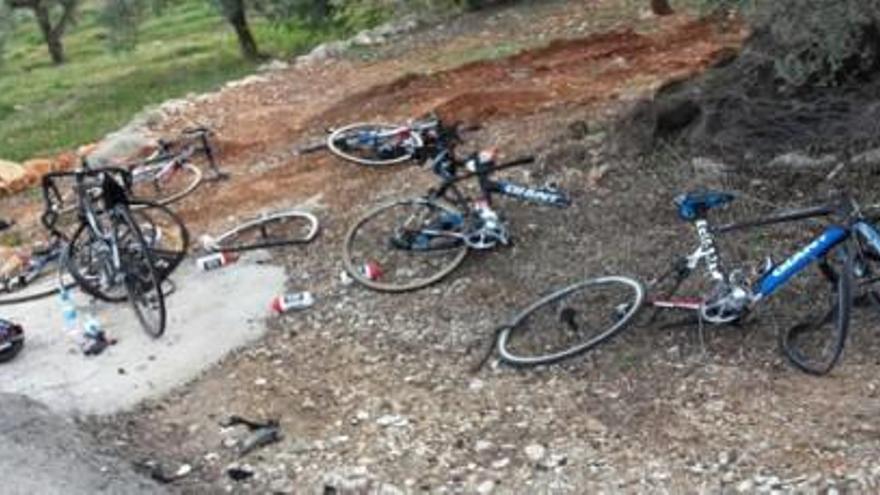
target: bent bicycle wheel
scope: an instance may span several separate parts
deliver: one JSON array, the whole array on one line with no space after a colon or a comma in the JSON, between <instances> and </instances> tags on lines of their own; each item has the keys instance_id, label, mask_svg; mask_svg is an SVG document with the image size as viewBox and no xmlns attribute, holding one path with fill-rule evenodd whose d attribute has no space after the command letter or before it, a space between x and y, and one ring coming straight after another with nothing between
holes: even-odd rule
<instances>
[{"instance_id":1,"label":"bent bicycle wheel","mask_svg":"<svg viewBox=\"0 0 880 495\"><path fill-rule=\"evenodd\" d=\"M626 327L642 306L644 299L644 288L638 281L623 276L609 276L585 280L552 293L540 299L515 316L511 323L498 333L497 348L502 361L517 366L531 366L552 364L585 352L608 340Z\"/></svg>"},{"instance_id":2,"label":"bent bicycle wheel","mask_svg":"<svg viewBox=\"0 0 880 495\"><path fill-rule=\"evenodd\" d=\"M132 171L133 182L131 190L131 196L133 200L146 201L161 205L166 205L180 200L197 189L203 179L203 174L200 168L191 163L187 162L177 166L174 166L167 170L163 170L164 164L154 164L136 167Z\"/></svg>"},{"instance_id":3,"label":"bent bicycle wheel","mask_svg":"<svg viewBox=\"0 0 880 495\"><path fill-rule=\"evenodd\" d=\"M284 246L311 242L317 234L319 229L319 223L317 218L309 212L293 210L289 210L269 214L246 222L214 239L208 238L203 247L212 251L243 251Z\"/></svg>"},{"instance_id":4,"label":"bent bicycle wheel","mask_svg":"<svg viewBox=\"0 0 880 495\"><path fill-rule=\"evenodd\" d=\"M439 281L459 266L467 254L468 248L462 239L463 215L455 208L444 203L423 198L404 200L380 206L368 212L351 227L346 236L343 253L345 270L359 283L374 290L389 292L401 292L419 289Z\"/></svg>"},{"instance_id":5,"label":"bent bicycle wheel","mask_svg":"<svg viewBox=\"0 0 880 495\"><path fill-rule=\"evenodd\" d=\"M853 249L844 242L835 247L813 266L796 275L786 286L785 293L775 296L779 303L773 311L773 319L776 323L782 352L793 365L808 374L821 375L829 373L840 359L846 342L852 303Z\"/></svg>"},{"instance_id":6,"label":"bent bicycle wheel","mask_svg":"<svg viewBox=\"0 0 880 495\"><path fill-rule=\"evenodd\" d=\"M123 229L129 233L119 245L121 266L124 277L124 283L129 300L142 327L147 334L154 338L160 337L164 334L166 322L166 312L164 296L161 286L161 280L156 270L153 256L140 230L130 214L127 210L123 209L119 211L120 220L117 227Z\"/></svg>"},{"instance_id":7,"label":"bent bicycle wheel","mask_svg":"<svg viewBox=\"0 0 880 495\"><path fill-rule=\"evenodd\" d=\"M345 160L364 165L373 166L392 165L410 160L423 145L422 137L401 125L385 124L355 123L335 130L327 137L327 147L335 155Z\"/></svg>"}]
</instances>

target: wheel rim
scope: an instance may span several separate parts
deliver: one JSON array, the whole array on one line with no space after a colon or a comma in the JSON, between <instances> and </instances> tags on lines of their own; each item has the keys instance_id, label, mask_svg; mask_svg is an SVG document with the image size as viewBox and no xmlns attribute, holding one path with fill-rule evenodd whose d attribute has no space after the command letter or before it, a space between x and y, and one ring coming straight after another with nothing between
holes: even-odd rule
<instances>
[{"instance_id":1,"label":"wheel rim","mask_svg":"<svg viewBox=\"0 0 880 495\"><path fill-rule=\"evenodd\" d=\"M215 239L213 243L219 251L238 251L311 242L318 233L318 219L313 215L306 212L282 212L251 221L241 225L235 229Z\"/></svg>"},{"instance_id":2,"label":"wheel rim","mask_svg":"<svg viewBox=\"0 0 880 495\"><path fill-rule=\"evenodd\" d=\"M158 175L162 169L162 164L152 165L135 170L131 194L132 198L151 201L160 205L165 205L179 200L191 193L199 186L202 180L202 171L192 163L185 163L172 169L162 176Z\"/></svg>"},{"instance_id":3,"label":"wheel rim","mask_svg":"<svg viewBox=\"0 0 880 495\"><path fill-rule=\"evenodd\" d=\"M345 242L344 260L346 271L361 284L375 290L391 292L399 292L423 288L440 280L456 268L467 254L468 248L462 241L450 237L429 235L423 226L441 225L449 232L461 231L461 226L442 225L445 219L462 218L462 214L450 206L422 199L397 202L381 206L367 213L350 229Z\"/></svg>"},{"instance_id":4,"label":"wheel rim","mask_svg":"<svg viewBox=\"0 0 880 495\"><path fill-rule=\"evenodd\" d=\"M553 363L582 353L609 339L625 327L641 307L644 297L644 291L640 283L632 279L614 276L587 280L562 289L540 299L519 313L506 328L499 332L498 348L501 359L511 364L527 366Z\"/></svg>"},{"instance_id":5,"label":"wheel rim","mask_svg":"<svg viewBox=\"0 0 880 495\"><path fill-rule=\"evenodd\" d=\"M411 159L417 150L423 146L423 142L418 133L410 132L406 137L392 136L377 138L370 135L377 133L389 133L403 126L387 124L363 124L357 123L338 129L328 136L327 145L330 151L341 158L359 164L374 166L389 165L403 162Z\"/></svg>"}]
</instances>

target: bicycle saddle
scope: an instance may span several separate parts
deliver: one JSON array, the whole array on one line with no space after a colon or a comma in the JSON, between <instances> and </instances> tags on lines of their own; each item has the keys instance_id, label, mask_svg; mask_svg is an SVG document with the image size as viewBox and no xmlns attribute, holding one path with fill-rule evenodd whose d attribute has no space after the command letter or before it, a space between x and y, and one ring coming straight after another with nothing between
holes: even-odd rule
<instances>
[{"instance_id":1,"label":"bicycle saddle","mask_svg":"<svg viewBox=\"0 0 880 495\"><path fill-rule=\"evenodd\" d=\"M734 194L716 191L707 191L709 192L691 193L686 193L678 196L673 200L678 208L679 216L686 221L693 221L705 215L708 210L722 206L732 202L735 198Z\"/></svg>"}]
</instances>

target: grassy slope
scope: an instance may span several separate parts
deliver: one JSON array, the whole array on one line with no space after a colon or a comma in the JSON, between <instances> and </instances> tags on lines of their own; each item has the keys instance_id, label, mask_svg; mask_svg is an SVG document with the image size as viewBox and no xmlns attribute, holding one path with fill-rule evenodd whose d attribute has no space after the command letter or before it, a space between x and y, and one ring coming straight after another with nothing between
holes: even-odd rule
<instances>
[{"instance_id":1,"label":"grassy slope","mask_svg":"<svg viewBox=\"0 0 880 495\"><path fill-rule=\"evenodd\" d=\"M163 15L147 19L141 27L139 44L133 52L111 53L104 39L104 28L98 21L100 4L87 3L81 10L78 22L64 39L69 62L61 67L51 66L45 47L32 20L21 21L6 53L5 62L0 71L0 159L21 160L71 147L94 140L123 124L146 105L194 92L205 91L252 71L254 67L239 56L235 36L208 0L180 0L170 3ZM259 21L252 21L255 35L263 51L278 56L295 53L336 34L341 34L340 29L323 29L317 32L300 27L275 27Z\"/></svg>"}]
</instances>

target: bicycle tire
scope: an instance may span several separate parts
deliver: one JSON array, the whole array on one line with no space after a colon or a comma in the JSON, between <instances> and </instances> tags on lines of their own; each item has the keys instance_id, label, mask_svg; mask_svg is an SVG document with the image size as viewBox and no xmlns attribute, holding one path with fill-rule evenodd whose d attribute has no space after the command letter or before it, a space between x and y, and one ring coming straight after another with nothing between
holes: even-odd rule
<instances>
[{"instance_id":1,"label":"bicycle tire","mask_svg":"<svg viewBox=\"0 0 880 495\"><path fill-rule=\"evenodd\" d=\"M164 230L177 230L173 235L166 234L162 236L163 243L171 238L176 239L176 245L167 247L151 247L151 252L160 280L166 279L180 264L186 256L190 241L189 231L179 216L166 206L148 202L136 202L138 208L131 211L139 220L140 232L144 230L143 225L151 225L155 227L159 223L156 219L159 215L152 212L158 212L166 218L164 223L171 227ZM85 224L81 224L72 237L67 249L67 269L81 290L93 297L106 302L123 302L128 298L127 290L121 284L106 288L95 282L95 277L88 274L88 268L98 260L93 256L89 235L90 231Z\"/></svg>"},{"instance_id":2,"label":"bicycle tire","mask_svg":"<svg viewBox=\"0 0 880 495\"><path fill-rule=\"evenodd\" d=\"M162 205L167 205L178 201L192 193L200 186L204 179L202 169L189 162L180 165L180 169L173 171L170 178L153 181L148 172L143 172L139 177L138 170L145 167L133 167L132 172L134 179L130 193L133 203L146 202ZM160 183L170 184L174 183L179 186L178 190L159 191ZM161 166L156 164L146 166L152 171L161 171ZM152 189L157 190L152 194L144 189ZM153 184L152 188L148 185Z\"/></svg>"},{"instance_id":3,"label":"bicycle tire","mask_svg":"<svg viewBox=\"0 0 880 495\"><path fill-rule=\"evenodd\" d=\"M817 263L822 276L831 284L831 306L820 319L809 313L798 322L779 332L780 348L783 354L791 364L805 373L817 376L825 375L833 369L841 358L846 342L853 299L852 293L854 252L853 246L843 243L837 247L843 250L842 256L835 256L836 247ZM822 330L827 324L832 324L833 334L828 341L819 337L822 341L817 345L809 341L808 331ZM815 290L808 298L814 312L816 307L821 308L821 302L815 296ZM817 358L817 352L803 352L806 347L828 348L828 352L821 352L822 356ZM837 266L832 266L835 257L840 259ZM824 312L820 309L819 315Z\"/></svg>"},{"instance_id":4,"label":"bicycle tire","mask_svg":"<svg viewBox=\"0 0 880 495\"><path fill-rule=\"evenodd\" d=\"M628 277L618 276L607 276L584 280L556 291L538 300L520 312L498 332L496 347L502 361L513 366L523 367L553 364L582 354L609 340L623 330L633 319L644 303L645 289L639 281ZM543 309L554 309L560 303L567 303L557 314L559 326L564 322L568 328L562 333L580 333L574 322L575 318L582 319L566 299L572 296L580 296L603 286L618 286L622 289L626 289L622 297L613 301L615 305L608 305L609 313L603 316L591 308L590 315L602 319L610 316L614 319L609 326L591 337L583 340L575 339L573 344L563 344L563 348L547 351L548 329L544 322L533 332L528 332L530 320ZM534 353L522 352L520 344L532 346L542 349ZM529 337L534 342L528 342L524 337ZM513 343L522 336L522 342ZM630 291L633 299L628 300ZM623 309L626 313L618 314Z\"/></svg>"},{"instance_id":5,"label":"bicycle tire","mask_svg":"<svg viewBox=\"0 0 880 495\"><path fill-rule=\"evenodd\" d=\"M129 240L128 250L124 246L120 246L121 255L126 256L122 264L128 298L142 327L147 334L153 338L158 338L164 335L167 317L164 296L161 286L161 280L156 271L151 249L147 246L139 227L134 221L129 211L125 207L118 210L119 217L134 236ZM158 314L157 322L148 322L143 308L139 304L144 303L150 306L155 303L155 309ZM138 267L132 266L134 259L138 259ZM133 273L137 269L137 280Z\"/></svg>"},{"instance_id":6,"label":"bicycle tire","mask_svg":"<svg viewBox=\"0 0 880 495\"><path fill-rule=\"evenodd\" d=\"M384 282L380 280L374 280L366 276L361 269L365 263L375 261L374 257L362 258L356 255L356 251L353 245L358 232L366 225L383 213L393 208L408 205L428 208L427 215L432 215L438 212L454 215L462 215L457 208L439 201L425 198L414 198L387 203L370 210L354 223L346 235L343 247L343 261L346 272L356 281L364 286L377 291L398 293L420 289L436 283L445 277L460 265L469 251L468 246L462 241L454 242L448 239L449 248L439 247L436 251L450 254L448 262L443 263L438 270L433 270L430 274L407 283ZM383 230L380 234L380 238L390 243L393 235ZM385 252L398 252L392 247L387 245L383 247ZM434 249L424 249L426 260ZM393 234L398 235L401 227L396 225ZM423 221L432 221L436 218L427 217Z\"/></svg>"},{"instance_id":7,"label":"bicycle tire","mask_svg":"<svg viewBox=\"0 0 880 495\"><path fill-rule=\"evenodd\" d=\"M218 237L210 240L210 245L202 246L211 251L237 252L307 243L311 242L318 234L320 227L318 219L312 213L296 210L287 210L273 213L247 221L224 233ZM301 230L296 224L296 220L304 220L308 227L296 236L296 232Z\"/></svg>"},{"instance_id":8,"label":"bicycle tire","mask_svg":"<svg viewBox=\"0 0 880 495\"><path fill-rule=\"evenodd\" d=\"M48 273L43 276L37 278L18 289L6 292L0 292L0 305L12 305L34 301L42 299L58 293L61 288L58 282L56 273ZM68 274L63 274L62 277L68 276L66 280L63 278L61 283L64 289L71 289L77 285L76 281Z\"/></svg>"},{"instance_id":9,"label":"bicycle tire","mask_svg":"<svg viewBox=\"0 0 880 495\"><path fill-rule=\"evenodd\" d=\"M149 245L157 265L157 270L161 279L165 280L180 264L185 258L190 247L191 235L182 218L166 205L143 201L132 202L132 213L136 218L143 234L146 228L159 233L159 239L146 239Z\"/></svg>"},{"instance_id":10,"label":"bicycle tire","mask_svg":"<svg viewBox=\"0 0 880 495\"><path fill-rule=\"evenodd\" d=\"M424 145L422 138L418 133L412 132L409 137L413 142L411 149L407 152L399 156L385 159L381 158L375 159L361 157L352 154L341 148L339 144L346 141L346 136L358 132L376 131L378 129L390 131L403 127L399 125L380 123L376 124L370 123L355 123L336 129L328 135L326 144L329 151L341 159L362 165L369 166L381 166L397 164L408 161L414 158L416 151Z\"/></svg>"}]
</instances>

